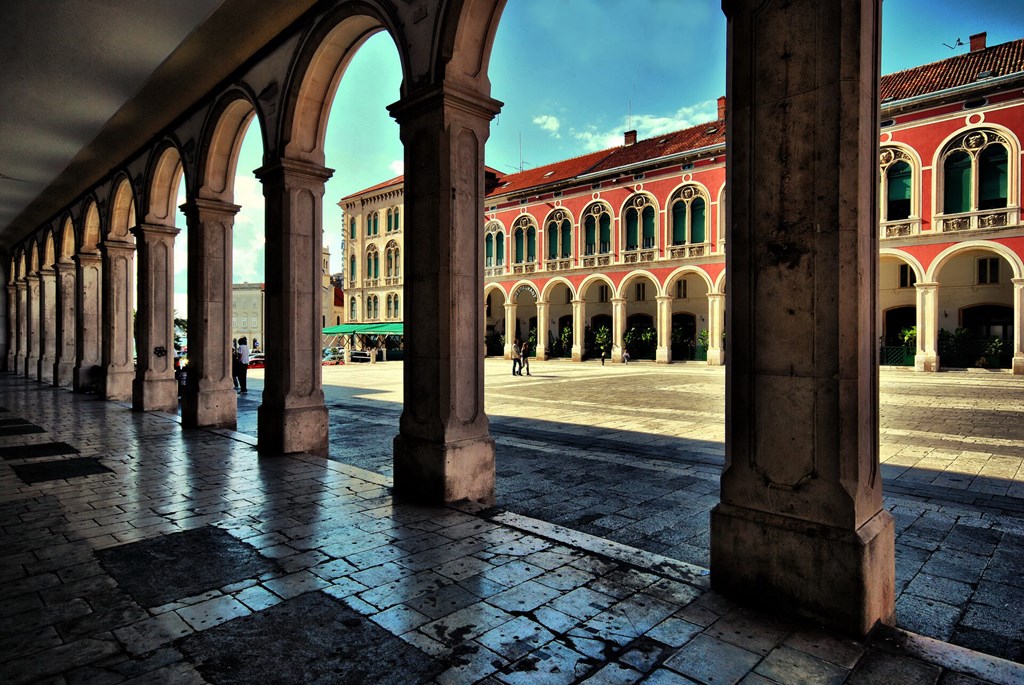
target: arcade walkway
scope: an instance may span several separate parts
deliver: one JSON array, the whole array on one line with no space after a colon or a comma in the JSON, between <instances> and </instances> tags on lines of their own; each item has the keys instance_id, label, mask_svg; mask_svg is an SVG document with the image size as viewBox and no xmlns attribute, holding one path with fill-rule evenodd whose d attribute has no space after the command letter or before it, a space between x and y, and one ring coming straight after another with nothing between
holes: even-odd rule
<instances>
[{"instance_id":1,"label":"arcade walkway","mask_svg":"<svg viewBox=\"0 0 1024 685\"><path fill-rule=\"evenodd\" d=\"M951 685L1024 682L1022 666L888 628L863 644L744 609L709 591L706 570L635 548L512 513L406 506L392 502L389 477L314 456L258 456L253 438L232 432L181 429L176 416L146 413L6 374L0 377L0 559L0 681L7 683L488 683L660 683L923 683ZM378 425L366 421L363 431L379 431Z\"/></svg>"}]
</instances>

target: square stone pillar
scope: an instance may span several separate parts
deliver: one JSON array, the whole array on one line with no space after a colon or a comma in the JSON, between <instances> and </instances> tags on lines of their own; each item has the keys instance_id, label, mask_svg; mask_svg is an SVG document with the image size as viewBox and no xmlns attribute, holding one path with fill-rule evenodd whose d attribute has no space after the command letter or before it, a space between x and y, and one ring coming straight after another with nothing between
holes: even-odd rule
<instances>
[{"instance_id":1,"label":"square stone pillar","mask_svg":"<svg viewBox=\"0 0 1024 685\"><path fill-rule=\"evenodd\" d=\"M21 375L25 374L28 353L29 335L28 284L23 277L16 282L18 319L17 336L18 340L16 365L13 371Z\"/></svg>"},{"instance_id":2,"label":"square stone pillar","mask_svg":"<svg viewBox=\"0 0 1024 685\"><path fill-rule=\"evenodd\" d=\"M132 394L133 409L143 411L162 411L176 413L178 405L178 383L174 376L173 302L174 268L173 256L175 237L179 232L177 228L157 225L141 224L131 230L135 236L139 259L138 278L138 311L136 315L137 343L137 365Z\"/></svg>"},{"instance_id":3,"label":"square stone pillar","mask_svg":"<svg viewBox=\"0 0 1024 685\"><path fill-rule=\"evenodd\" d=\"M76 325L75 319L76 309L76 271L74 263L70 261L59 261L54 264L56 289L56 316L55 343L56 355L53 366L53 382L55 386L68 387L72 385L76 351L75 333Z\"/></svg>"},{"instance_id":4,"label":"square stone pillar","mask_svg":"<svg viewBox=\"0 0 1024 685\"><path fill-rule=\"evenodd\" d=\"M73 373L73 390L78 392L99 390L101 353L103 305L102 290L102 261L99 253L77 253L73 258L76 265L76 299L75 338L76 352Z\"/></svg>"},{"instance_id":5,"label":"square stone pillar","mask_svg":"<svg viewBox=\"0 0 1024 685\"><path fill-rule=\"evenodd\" d=\"M894 526L883 505L878 453L878 367L875 328L877 281L877 156L880 0L792 0L786 3L765 3L761 0L728 0L727 126L729 361L726 376L726 463L721 482L721 502L711 516L711 582L717 592L776 611L804 616L859 636L894 617Z\"/></svg>"},{"instance_id":6,"label":"square stone pillar","mask_svg":"<svg viewBox=\"0 0 1024 685\"><path fill-rule=\"evenodd\" d=\"M573 326L572 361L577 362L582 361L585 349L585 340L586 322L585 315L586 301L582 299L576 299L572 301Z\"/></svg>"},{"instance_id":7,"label":"square stone pillar","mask_svg":"<svg viewBox=\"0 0 1024 685\"><path fill-rule=\"evenodd\" d=\"M20 324L18 290L17 286L12 282L7 285L8 309L8 327L6 333L8 339L7 360L6 371L16 371L18 362L19 347L20 341L20 333L19 328Z\"/></svg>"},{"instance_id":8,"label":"square stone pillar","mask_svg":"<svg viewBox=\"0 0 1024 685\"><path fill-rule=\"evenodd\" d=\"M25 279L26 287L26 353L22 372L26 377L37 378L40 353L40 315L41 311L40 290L40 278L38 273L27 274Z\"/></svg>"},{"instance_id":9,"label":"square stone pillar","mask_svg":"<svg viewBox=\"0 0 1024 685\"><path fill-rule=\"evenodd\" d=\"M725 363L725 353L722 347L722 342L725 320L725 301L726 297L724 293L708 293L708 340L707 365L721 365Z\"/></svg>"},{"instance_id":10,"label":"square stone pillar","mask_svg":"<svg viewBox=\"0 0 1024 685\"><path fill-rule=\"evenodd\" d=\"M672 306L673 297L666 295L658 295L656 299L656 329L657 337L656 362L663 364L671 362L671 352Z\"/></svg>"},{"instance_id":11,"label":"square stone pillar","mask_svg":"<svg viewBox=\"0 0 1024 685\"><path fill-rule=\"evenodd\" d=\"M1012 371L1013 375L1024 375L1024 329L1024 293L1024 278L1011 278L1013 289L1014 329L1013 346Z\"/></svg>"},{"instance_id":12,"label":"square stone pillar","mask_svg":"<svg viewBox=\"0 0 1024 685\"><path fill-rule=\"evenodd\" d=\"M504 306L505 316L505 332L504 357L507 361L512 359L512 349L515 339L515 333L517 321L517 304L511 299L505 302Z\"/></svg>"},{"instance_id":13,"label":"square stone pillar","mask_svg":"<svg viewBox=\"0 0 1024 685\"><path fill-rule=\"evenodd\" d=\"M51 268L44 268L39 271L40 285L40 353L37 372L37 377L40 382L53 383L53 371L56 354L56 327L57 323L56 282L55 271Z\"/></svg>"},{"instance_id":14,"label":"square stone pillar","mask_svg":"<svg viewBox=\"0 0 1024 685\"><path fill-rule=\"evenodd\" d=\"M405 233L405 329L404 404L399 433L394 442L394 486L397 497L434 504L468 499L493 503L495 482L494 443L484 409L484 373L478 333L483 327L483 252L484 149L490 122L502 103L449 83L408 97L388 108L400 125L405 151L405 225L415 227ZM506 308L506 352L515 332L515 305Z\"/></svg>"},{"instance_id":15,"label":"square stone pillar","mask_svg":"<svg viewBox=\"0 0 1024 685\"><path fill-rule=\"evenodd\" d=\"M290 159L281 159L256 171L266 198L266 301L265 326L266 373L263 401L258 411L258 447L260 452L275 454L303 452L325 456L328 452L328 412L324 404L321 358L322 322L321 314L322 202L325 183L333 172L321 166Z\"/></svg>"},{"instance_id":16,"label":"square stone pillar","mask_svg":"<svg viewBox=\"0 0 1024 685\"><path fill-rule=\"evenodd\" d=\"M232 242L233 222L240 206L213 200L198 198L184 205L187 224L188 296L188 350L187 383L182 396L182 422L187 427L224 427L233 429L236 425L237 400L232 381L231 309L232 305ZM270 265L268 248L268 274Z\"/></svg>"},{"instance_id":17,"label":"square stone pillar","mask_svg":"<svg viewBox=\"0 0 1024 685\"><path fill-rule=\"evenodd\" d=\"M612 339L611 362L618 363L622 361L624 349L624 337L626 322L626 299L619 297L611 299L612 309Z\"/></svg>"},{"instance_id":18,"label":"square stone pillar","mask_svg":"<svg viewBox=\"0 0 1024 685\"><path fill-rule=\"evenodd\" d=\"M539 361L544 361L547 359L546 350L548 343L548 330L549 303L537 301L537 318L538 322L537 331L537 341L535 359Z\"/></svg>"},{"instance_id":19,"label":"square stone pillar","mask_svg":"<svg viewBox=\"0 0 1024 685\"><path fill-rule=\"evenodd\" d=\"M101 348L102 379L100 393L105 400L128 401L132 398L132 385L135 375L133 359L134 325L134 244L126 240L107 239L100 243L100 251L103 262L102 279L103 288L104 332Z\"/></svg>"},{"instance_id":20,"label":"square stone pillar","mask_svg":"<svg viewBox=\"0 0 1024 685\"><path fill-rule=\"evenodd\" d=\"M937 351L939 327L938 316L938 292L939 284L935 282L919 282L915 284L916 298L916 324L917 330L915 364L915 370L926 372L938 372L940 367L940 360Z\"/></svg>"}]
</instances>

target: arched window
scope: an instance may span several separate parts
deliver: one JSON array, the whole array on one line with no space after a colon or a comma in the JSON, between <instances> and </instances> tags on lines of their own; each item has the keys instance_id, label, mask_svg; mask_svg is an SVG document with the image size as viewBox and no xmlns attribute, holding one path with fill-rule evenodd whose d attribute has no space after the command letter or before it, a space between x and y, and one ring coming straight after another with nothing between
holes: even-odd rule
<instances>
[{"instance_id":1,"label":"arched window","mask_svg":"<svg viewBox=\"0 0 1024 685\"><path fill-rule=\"evenodd\" d=\"M624 246L626 251L633 251L639 249L649 249L655 246L655 219L656 213L653 203L646 195L636 195L627 202L625 209L625 221L626 225Z\"/></svg>"},{"instance_id":2,"label":"arched window","mask_svg":"<svg viewBox=\"0 0 1024 685\"><path fill-rule=\"evenodd\" d=\"M671 196L670 203L672 222L672 228L671 232L673 245L700 244L707 242L707 219L706 215L707 201L697 186L689 185L679 189Z\"/></svg>"},{"instance_id":3,"label":"arched window","mask_svg":"<svg viewBox=\"0 0 1024 685\"><path fill-rule=\"evenodd\" d=\"M389 278L400 276L400 259L398 243L394 240L390 240L386 247L386 276Z\"/></svg>"},{"instance_id":4,"label":"arched window","mask_svg":"<svg viewBox=\"0 0 1024 685\"><path fill-rule=\"evenodd\" d=\"M357 260L355 255L351 255L349 262L349 278L350 282L354 282L356 279L356 268Z\"/></svg>"},{"instance_id":5,"label":"arched window","mask_svg":"<svg viewBox=\"0 0 1024 685\"><path fill-rule=\"evenodd\" d=\"M386 318L391 319L393 315L393 296L390 294L388 294L386 300Z\"/></svg>"},{"instance_id":6,"label":"arched window","mask_svg":"<svg viewBox=\"0 0 1024 685\"><path fill-rule=\"evenodd\" d=\"M386 257L386 276L389 278L393 276L393 256L391 251L389 250Z\"/></svg>"},{"instance_id":7,"label":"arched window","mask_svg":"<svg viewBox=\"0 0 1024 685\"><path fill-rule=\"evenodd\" d=\"M886 207L885 220L893 221L907 219L911 214L911 186L912 174L910 165L905 161L900 160L892 164L886 171L887 190L885 203Z\"/></svg>"},{"instance_id":8,"label":"arched window","mask_svg":"<svg viewBox=\"0 0 1024 685\"><path fill-rule=\"evenodd\" d=\"M393 211L391 207L387 209L386 230L389 234L393 229Z\"/></svg>"},{"instance_id":9,"label":"arched window","mask_svg":"<svg viewBox=\"0 0 1024 685\"><path fill-rule=\"evenodd\" d=\"M370 280L379 278L379 253L376 247L371 245L367 250L366 257L366 269L365 278Z\"/></svg>"},{"instance_id":10,"label":"arched window","mask_svg":"<svg viewBox=\"0 0 1024 685\"><path fill-rule=\"evenodd\" d=\"M394 317L400 319L401 317L399 302L400 297L398 293L394 293Z\"/></svg>"},{"instance_id":11,"label":"arched window","mask_svg":"<svg viewBox=\"0 0 1024 685\"><path fill-rule=\"evenodd\" d=\"M495 236L496 246L496 266L504 266L505 260L505 239L503 231L499 231Z\"/></svg>"},{"instance_id":12,"label":"arched window","mask_svg":"<svg viewBox=\"0 0 1024 685\"><path fill-rule=\"evenodd\" d=\"M952 140L944 149L941 167L943 176L942 207L941 213L947 215L1006 208L1010 205L1009 189L1012 185L1009 178L1010 173L1009 154L1011 145L1004 135L992 129L972 129ZM983 217L978 226L1006 225L1005 215ZM967 228L966 217L943 222L946 228Z\"/></svg>"},{"instance_id":13,"label":"arched window","mask_svg":"<svg viewBox=\"0 0 1024 685\"><path fill-rule=\"evenodd\" d=\"M599 203L595 203L588 206L583 213L584 236L585 240L584 247L584 253L588 255L599 254L607 254L611 252L611 215L606 206Z\"/></svg>"},{"instance_id":14,"label":"arched window","mask_svg":"<svg viewBox=\"0 0 1024 685\"><path fill-rule=\"evenodd\" d=\"M373 213L366 214L366 236L373 236Z\"/></svg>"},{"instance_id":15,"label":"arched window","mask_svg":"<svg viewBox=\"0 0 1024 685\"><path fill-rule=\"evenodd\" d=\"M394 218L393 231L399 231L401 227L401 218L400 220L401 213L399 207L394 207Z\"/></svg>"},{"instance_id":16,"label":"arched window","mask_svg":"<svg viewBox=\"0 0 1024 685\"><path fill-rule=\"evenodd\" d=\"M349 321L351 322L356 320L357 316L357 302L355 297L351 297L349 307Z\"/></svg>"},{"instance_id":17,"label":"arched window","mask_svg":"<svg viewBox=\"0 0 1024 685\"><path fill-rule=\"evenodd\" d=\"M513 225L514 259L514 264L531 263L536 262L536 228L528 216L520 216Z\"/></svg>"},{"instance_id":18,"label":"arched window","mask_svg":"<svg viewBox=\"0 0 1024 685\"><path fill-rule=\"evenodd\" d=\"M504 264L504 255L505 251L504 238L504 233L502 230L501 224L496 221L490 221L485 226L485 267L502 267Z\"/></svg>"},{"instance_id":19,"label":"arched window","mask_svg":"<svg viewBox=\"0 0 1024 685\"><path fill-rule=\"evenodd\" d=\"M355 239L357 234L356 233L357 230L355 217L351 217L349 221L350 230L349 235L350 239Z\"/></svg>"},{"instance_id":20,"label":"arched window","mask_svg":"<svg viewBox=\"0 0 1024 685\"><path fill-rule=\"evenodd\" d=\"M492 267L494 264L494 233L487 233L485 236L485 267Z\"/></svg>"},{"instance_id":21,"label":"arched window","mask_svg":"<svg viewBox=\"0 0 1024 685\"><path fill-rule=\"evenodd\" d=\"M567 212L563 210L557 210L550 215L546 228L546 237L548 248L548 260L569 258L572 254L572 223Z\"/></svg>"}]
</instances>

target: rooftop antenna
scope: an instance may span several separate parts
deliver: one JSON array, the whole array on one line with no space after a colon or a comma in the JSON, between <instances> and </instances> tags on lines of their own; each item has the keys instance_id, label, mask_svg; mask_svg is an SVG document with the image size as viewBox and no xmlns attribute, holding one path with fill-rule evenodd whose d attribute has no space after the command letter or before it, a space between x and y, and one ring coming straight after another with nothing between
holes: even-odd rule
<instances>
[{"instance_id":1,"label":"rooftop antenna","mask_svg":"<svg viewBox=\"0 0 1024 685\"><path fill-rule=\"evenodd\" d=\"M961 39L957 36L956 42L952 45L948 44L944 42L942 44L951 50L964 45Z\"/></svg>"}]
</instances>

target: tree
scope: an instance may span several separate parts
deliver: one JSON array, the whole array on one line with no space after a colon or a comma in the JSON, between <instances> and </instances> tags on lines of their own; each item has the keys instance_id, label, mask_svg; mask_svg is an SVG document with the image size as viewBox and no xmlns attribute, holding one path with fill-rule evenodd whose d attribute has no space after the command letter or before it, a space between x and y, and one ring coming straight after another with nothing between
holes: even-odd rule
<instances>
[{"instance_id":1,"label":"tree","mask_svg":"<svg viewBox=\"0 0 1024 685\"><path fill-rule=\"evenodd\" d=\"M180 351L182 347L182 342L183 340L187 341L187 328L188 322L186 318L177 317L177 312L175 311L173 316L174 334L174 338L173 343L175 350Z\"/></svg>"}]
</instances>

